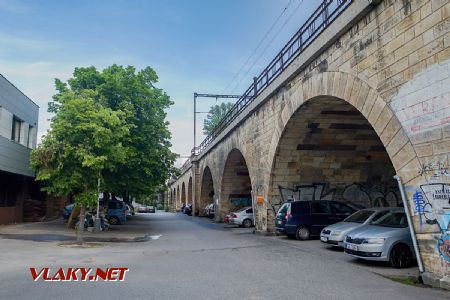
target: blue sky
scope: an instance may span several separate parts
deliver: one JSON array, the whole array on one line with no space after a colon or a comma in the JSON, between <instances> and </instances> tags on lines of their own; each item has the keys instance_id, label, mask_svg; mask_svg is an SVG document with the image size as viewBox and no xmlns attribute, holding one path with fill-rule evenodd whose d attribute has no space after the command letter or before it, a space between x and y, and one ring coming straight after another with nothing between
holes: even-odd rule
<instances>
[{"instance_id":1,"label":"blue sky","mask_svg":"<svg viewBox=\"0 0 450 300\"><path fill-rule=\"evenodd\" d=\"M49 127L47 110L47 104L54 92L54 78L67 80L75 67L93 65L100 69L112 64L133 65L139 68L150 66L155 69L159 77L159 87L163 88L175 103L168 111L168 118L171 124L173 150L182 155L188 154L193 146L193 92L206 93L242 93L249 85L253 76L257 75L297 30L321 1L303 0L163 0L156 1L120 0L38 1L0 0L0 72L37 103L41 106L39 130L41 136ZM250 66L257 57L261 56L246 77L229 85L233 77L250 55L285 7L288 7L274 29L250 61ZM216 101L202 98L199 110L205 110ZM247 66L238 78L242 78L247 71ZM198 124L201 130L201 119Z\"/></svg>"}]
</instances>

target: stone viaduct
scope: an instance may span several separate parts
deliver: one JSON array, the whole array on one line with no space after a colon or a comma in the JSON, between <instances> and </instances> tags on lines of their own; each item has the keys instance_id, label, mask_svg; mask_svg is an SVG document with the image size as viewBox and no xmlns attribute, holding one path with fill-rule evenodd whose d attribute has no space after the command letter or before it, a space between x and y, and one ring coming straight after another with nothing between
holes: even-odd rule
<instances>
[{"instance_id":1,"label":"stone viaduct","mask_svg":"<svg viewBox=\"0 0 450 300\"><path fill-rule=\"evenodd\" d=\"M174 209L179 209L182 203L193 203L194 214L202 216L204 207L209 203L216 203L216 220L220 221L242 199L250 199L255 208L257 232L273 233L275 212L286 199L333 199L362 204L367 207L376 206L400 206L402 201L394 174L399 175L406 189L409 209L411 213L427 278L444 287L450 281L450 167L450 3L446 0L377 0L337 1L327 0L332 4L345 6L332 22L312 26L323 26L323 30L269 82L254 82L255 96L249 100L245 98L236 105L243 107L226 125L198 149L184 165L180 176L169 183L169 201ZM260 79L274 72L273 65ZM283 65L283 54L278 57Z\"/></svg>"}]
</instances>

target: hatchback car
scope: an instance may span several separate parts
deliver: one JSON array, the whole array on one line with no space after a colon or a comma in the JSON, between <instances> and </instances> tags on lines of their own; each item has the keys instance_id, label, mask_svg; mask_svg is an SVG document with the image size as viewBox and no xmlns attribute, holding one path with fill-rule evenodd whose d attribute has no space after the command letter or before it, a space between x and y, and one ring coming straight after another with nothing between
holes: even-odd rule
<instances>
[{"instance_id":1,"label":"hatchback car","mask_svg":"<svg viewBox=\"0 0 450 300\"><path fill-rule=\"evenodd\" d=\"M214 205L215 204L211 203L207 205L204 210L204 215L210 218L214 218L215 213L214 209Z\"/></svg>"},{"instance_id":2,"label":"hatchback car","mask_svg":"<svg viewBox=\"0 0 450 300\"><path fill-rule=\"evenodd\" d=\"M406 215L403 208L398 209L390 212L381 218L357 229L351 231L346 235L344 245L344 252L348 255L366 260L384 261L389 262L391 266L398 268L409 267L415 257L412 239L409 229Z\"/></svg>"},{"instance_id":3,"label":"hatchback car","mask_svg":"<svg viewBox=\"0 0 450 300\"><path fill-rule=\"evenodd\" d=\"M230 214L230 217L229 224L241 226L247 228L251 227L255 222L254 221L253 208L251 207L246 207Z\"/></svg>"},{"instance_id":4,"label":"hatchback car","mask_svg":"<svg viewBox=\"0 0 450 300\"><path fill-rule=\"evenodd\" d=\"M183 213L188 215L191 216L192 214L192 204L187 204L184 208Z\"/></svg>"},{"instance_id":5,"label":"hatchback car","mask_svg":"<svg viewBox=\"0 0 450 300\"><path fill-rule=\"evenodd\" d=\"M345 235L349 232L360 227L370 223L379 219L391 211L397 208L382 207L384 208L377 208L363 209L356 212L345 219L341 222L325 227L321 232L320 236L320 240L325 243L335 246L343 247Z\"/></svg>"},{"instance_id":6,"label":"hatchback car","mask_svg":"<svg viewBox=\"0 0 450 300\"><path fill-rule=\"evenodd\" d=\"M286 203L281 206L277 214L275 222L276 230L277 233L284 233L289 237L294 237L300 240L306 240L313 236L319 236L323 228L327 226L341 221L356 211L355 209L341 202L324 200L314 200L312 201L295 201Z\"/></svg>"},{"instance_id":7,"label":"hatchback car","mask_svg":"<svg viewBox=\"0 0 450 300\"><path fill-rule=\"evenodd\" d=\"M126 217L129 218L133 215L131 207L128 205L126 205Z\"/></svg>"}]
</instances>

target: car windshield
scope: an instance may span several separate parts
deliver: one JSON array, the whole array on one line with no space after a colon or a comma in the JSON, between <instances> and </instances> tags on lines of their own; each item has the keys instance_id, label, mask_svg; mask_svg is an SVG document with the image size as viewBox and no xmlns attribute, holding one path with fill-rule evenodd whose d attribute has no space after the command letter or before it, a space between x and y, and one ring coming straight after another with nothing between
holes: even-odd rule
<instances>
[{"instance_id":1,"label":"car windshield","mask_svg":"<svg viewBox=\"0 0 450 300\"><path fill-rule=\"evenodd\" d=\"M401 228L406 228L408 225L406 217L406 214L403 212L393 212L388 214L382 218L369 224L373 225L386 227Z\"/></svg>"},{"instance_id":2,"label":"car windshield","mask_svg":"<svg viewBox=\"0 0 450 300\"><path fill-rule=\"evenodd\" d=\"M361 224L365 222L375 211L369 210L361 210L354 213L345 219L344 218L344 222L361 223Z\"/></svg>"}]
</instances>

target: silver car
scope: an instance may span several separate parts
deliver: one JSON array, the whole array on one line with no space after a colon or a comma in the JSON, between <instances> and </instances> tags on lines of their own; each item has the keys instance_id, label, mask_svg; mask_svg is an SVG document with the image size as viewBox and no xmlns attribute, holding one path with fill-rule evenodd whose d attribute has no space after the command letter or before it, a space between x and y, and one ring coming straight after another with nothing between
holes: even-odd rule
<instances>
[{"instance_id":1,"label":"silver car","mask_svg":"<svg viewBox=\"0 0 450 300\"><path fill-rule=\"evenodd\" d=\"M351 231L346 235L344 243L344 252L348 255L366 260L385 261L389 262L391 266L398 268L408 267L415 257L414 252L413 245L409 229L406 215L403 208L399 208L390 212L376 221Z\"/></svg>"},{"instance_id":2,"label":"silver car","mask_svg":"<svg viewBox=\"0 0 450 300\"><path fill-rule=\"evenodd\" d=\"M391 211L398 208L384 207L381 208L377 208L363 209L356 212L351 215L345 219L341 222L330 225L324 228L321 232L320 236L320 240L325 243L329 244L333 246L344 247L344 239L345 235L351 231L360 227L366 225L379 219Z\"/></svg>"},{"instance_id":3,"label":"silver car","mask_svg":"<svg viewBox=\"0 0 450 300\"><path fill-rule=\"evenodd\" d=\"M254 224L253 208L251 207L246 207L230 214L230 219L229 224L237 225L242 226L246 228L253 226Z\"/></svg>"}]
</instances>

